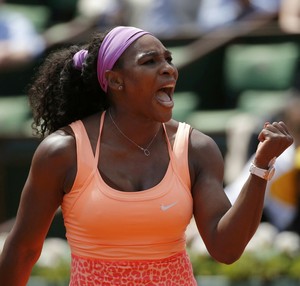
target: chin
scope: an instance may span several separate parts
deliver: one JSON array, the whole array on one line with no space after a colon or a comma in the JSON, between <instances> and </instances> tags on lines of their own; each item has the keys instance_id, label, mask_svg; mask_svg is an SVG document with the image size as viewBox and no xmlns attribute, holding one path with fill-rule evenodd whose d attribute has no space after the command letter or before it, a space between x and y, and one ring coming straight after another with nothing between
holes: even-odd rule
<instances>
[{"instance_id":1,"label":"chin","mask_svg":"<svg viewBox=\"0 0 300 286\"><path fill-rule=\"evenodd\" d=\"M162 116L160 121L163 123L165 123L171 120L172 118L172 114L173 116L172 110L169 112L165 112Z\"/></svg>"}]
</instances>

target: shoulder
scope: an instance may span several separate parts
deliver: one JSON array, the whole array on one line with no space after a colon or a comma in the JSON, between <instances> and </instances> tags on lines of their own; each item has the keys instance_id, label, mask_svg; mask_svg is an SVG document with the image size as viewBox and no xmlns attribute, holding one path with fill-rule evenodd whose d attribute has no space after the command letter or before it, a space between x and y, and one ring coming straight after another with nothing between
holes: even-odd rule
<instances>
[{"instance_id":1,"label":"shoulder","mask_svg":"<svg viewBox=\"0 0 300 286\"><path fill-rule=\"evenodd\" d=\"M74 136L70 128L68 127L64 129L56 131L44 139L39 145L34 154L31 167L33 173L43 177L43 176L48 177L51 173L51 177L60 177L62 178L67 176L69 171L75 167L76 167L76 144Z\"/></svg>"},{"instance_id":2,"label":"shoulder","mask_svg":"<svg viewBox=\"0 0 300 286\"><path fill-rule=\"evenodd\" d=\"M204 174L208 177L214 177L219 180L223 180L224 164L223 157L219 148L215 141L209 136L203 133L196 129L191 128L190 134L189 147L189 164L191 172L192 178L196 179L196 177L203 177Z\"/></svg>"},{"instance_id":3,"label":"shoulder","mask_svg":"<svg viewBox=\"0 0 300 286\"><path fill-rule=\"evenodd\" d=\"M64 128L66 129L61 129L51 134L44 139L39 145L35 153L35 157L36 156L41 160L58 159L62 157L66 157L68 156L76 150L76 146L75 139L73 133L70 128Z\"/></svg>"},{"instance_id":4,"label":"shoulder","mask_svg":"<svg viewBox=\"0 0 300 286\"><path fill-rule=\"evenodd\" d=\"M207 150L205 151L212 150L218 151L219 150L217 145L213 139L207 135L194 128L188 124L187 124L190 128L189 132L190 134L189 139L190 137L189 144L189 149L193 151L197 151L205 149ZM167 132L169 137L173 138L176 137L177 132L178 130L179 122L175 120L172 119L166 123L165 124Z\"/></svg>"},{"instance_id":5,"label":"shoulder","mask_svg":"<svg viewBox=\"0 0 300 286\"><path fill-rule=\"evenodd\" d=\"M215 141L209 136L205 134L198 130L191 127L190 131L190 135L189 146L191 150L191 151L196 152L200 152L198 151L204 152L202 151L211 152L215 152L219 153L219 149Z\"/></svg>"}]
</instances>

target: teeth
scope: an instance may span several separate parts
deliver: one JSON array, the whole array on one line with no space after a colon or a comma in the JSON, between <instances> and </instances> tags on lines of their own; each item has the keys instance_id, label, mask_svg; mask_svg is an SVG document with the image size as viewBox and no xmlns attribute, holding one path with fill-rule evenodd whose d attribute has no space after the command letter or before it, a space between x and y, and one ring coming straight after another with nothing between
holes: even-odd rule
<instances>
[{"instance_id":1,"label":"teeth","mask_svg":"<svg viewBox=\"0 0 300 286\"><path fill-rule=\"evenodd\" d=\"M167 85L162 88L173 88L175 86L171 84L169 85Z\"/></svg>"}]
</instances>

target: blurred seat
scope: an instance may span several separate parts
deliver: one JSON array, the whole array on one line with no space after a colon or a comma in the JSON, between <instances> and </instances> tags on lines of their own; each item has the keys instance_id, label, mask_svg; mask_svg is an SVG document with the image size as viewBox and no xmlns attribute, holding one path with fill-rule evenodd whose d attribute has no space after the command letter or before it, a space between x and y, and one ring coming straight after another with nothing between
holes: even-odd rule
<instances>
[{"instance_id":1,"label":"blurred seat","mask_svg":"<svg viewBox=\"0 0 300 286\"><path fill-rule=\"evenodd\" d=\"M290 95L288 90L247 90L242 92L239 97L237 103L237 108L239 112L248 113L254 116L258 116L262 118L263 117L271 115L281 110L282 106L284 106L286 100Z\"/></svg>"},{"instance_id":2,"label":"blurred seat","mask_svg":"<svg viewBox=\"0 0 300 286\"><path fill-rule=\"evenodd\" d=\"M0 175L0 222L2 222L13 217L16 213L22 189L28 173L33 153L36 148L39 141L32 136L31 123L31 114L27 97L26 95L16 95L12 96L0 96L0 103Z\"/></svg>"},{"instance_id":3,"label":"blurred seat","mask_svg":"<svg viewBox=\"0 0 300 286\"><path fill-rule=\"evenodd\" d=\"M13 96L0 96L0 137L26 137L31 136L32 131L31 130L31 113L28 102L27 96L23 95L17 95Z\"/></svg>"},{"instance_id":4,"label":"blurred seat","mask_svg":"<svg viewBox=\"0 0 300 286\"><path fill-rule=\"evenodd\" d=\"M187 91L185 92L175 92L174 95L174 103L173 114L173 118L178 121L185 122L190 113L196 110L198 106L200 99L199 95L196 93L192 91Z\"/></svg>"},{"instance_id":5,"label":"blurred seat","mask_svg":"<svg viewBox=\"0 0 300 286\"><path fill-rule=\"evenodd\" d=\"M198 110L190 113L188 117L187 118L187 122L202 132L210 135L223 133L227 124L231 117L236 115L239 111L235 109L227 109L225 110Z\"/></svg>"},{"instance_id":6,"label":"blurred seat","mask_svg":"<svg viewBox=\"0 0 300 286\"><path fill-rule=\"evenodd\" d=\"M8 137L0 137L0 175L0 223L9 219L15 217L17 211L22 190L28 175L33 154L37 147L40 141L36 138L30 137L22 137L16 138L12 136Z\"/></svg>"},{"instance_id":7,"label":"blurred seat","mask_svg":"<svg viewBox=\"0 0 300 286\"><path fill-rule=\"evenodd\" d=\"M234 108L242 92L249 90L255 91L272 91L279 90L283 91L290 88L295 74L297 62L299 59L299 45L295 42L284 42L282 43L252 44L233 44L228 46L225 51L224 60L224 79L226 91L229 103Z\"/></svg>"},{"instance_id":8,"label":"blurred seat","mask_svg":"<svg viewBox=\"0 0 300 286\"><path fill-rule=\"evenodd\" d=\"M226 130L228 122L230 122L231 118L232 118L238 114L238 109L225 109L223 110L199 110L191 112L186 118L186 122L192 126L192 127L197 129L202 132L212 137L219 147L223 155L225 155L227 151L226 134Z\"/></svg>"}]
</instances>

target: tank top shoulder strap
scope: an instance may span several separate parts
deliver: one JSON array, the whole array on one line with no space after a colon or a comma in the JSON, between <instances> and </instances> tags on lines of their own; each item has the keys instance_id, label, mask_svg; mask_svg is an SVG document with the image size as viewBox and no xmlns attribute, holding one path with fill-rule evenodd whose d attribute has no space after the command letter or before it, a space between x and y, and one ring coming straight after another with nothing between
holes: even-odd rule
<instances>
[{"instance_id":1,"label":"tank top shoulder strap","mask_svg":"<svg viewBox=\"0 0 300 286\"><path fill-rule=\"evenodd\" d=\"M183 182L189 189L191 188L191 184L189 168L188 159L188 147L189 143L190 125L180 122L179 123L173 147L173 153L176 169L179 176Z\"/></svg>"},{"instance_id":2,"label":"tank top shoulder strap","mask_svg":"<svg viewBox=\"0 0 300 286\"><path fill-rule=\"evenodd\" d=\"M99 134L95 151L95 155L93 152L89 137L84 126L83 122L80 120L74 122L69 125L73 130L76 142L77 165L77 169L76 184L82 185L85 181L90 175L92 173L97 169L99 154L100 135L102 126L103 126L102 119L103 116L101 116L100 127Z\"/></svg>"}]
</instances>

